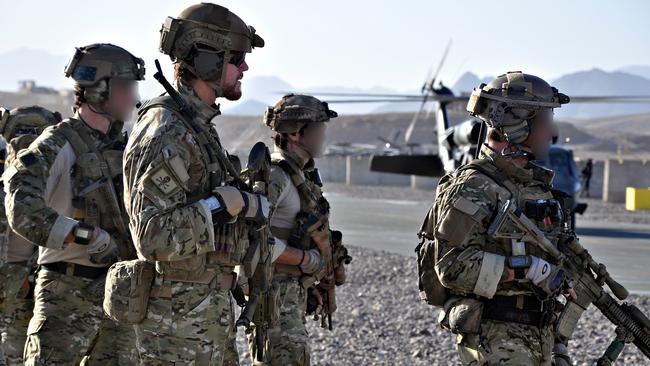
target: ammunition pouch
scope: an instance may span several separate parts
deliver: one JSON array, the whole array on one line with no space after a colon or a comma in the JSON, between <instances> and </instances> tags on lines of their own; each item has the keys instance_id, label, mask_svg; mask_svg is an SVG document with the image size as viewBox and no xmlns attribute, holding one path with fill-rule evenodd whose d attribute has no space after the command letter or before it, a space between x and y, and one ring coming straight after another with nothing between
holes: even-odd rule
<instances>
[{"instance_id":1,"label":"ammunition pouch","mask_svg":"<svg viewBox=\"0 0 650 366\"><path fill-rule=\"evenodd\" d=\"M450 297L445 303L439 317L439 323L443 328L448 329L457 334L479 334L484 305L481 301L473 298L465 297Z\"/></svg>"},{"instance_id":2,"label":"ammunition pouch","mask_svg":"<svg viewBox=\"0 0 650 366\"><path fill-rule=\"evenodd\" d=\"M138 324L143 321L146 315L151 289L155 274L154 265L148 262L140 260L132 260L115 263L111 266L106 277L105 290L103 306L104 311L109 318L116 322L123 324Z\"/></svg>"},{"instance_id":3,"label":"ammunition pouch","mask_svg":"<svg viewBox=\"0 0 650 366\"><path fill-rule=\"evenodd\" d=\"M554 327L556 336L563 340L567 340L572 339L575 330L578 322L585 310L582 306L572 301L567 301L566 305L563 308Z\"/></svg>"}]
</instances>

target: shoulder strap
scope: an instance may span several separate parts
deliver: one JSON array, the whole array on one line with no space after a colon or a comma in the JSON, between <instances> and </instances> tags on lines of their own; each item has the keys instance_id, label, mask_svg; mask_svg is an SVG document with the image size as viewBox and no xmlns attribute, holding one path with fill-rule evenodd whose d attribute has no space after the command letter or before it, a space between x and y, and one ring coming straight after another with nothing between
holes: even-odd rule
<instances>
[{"instance_id":1,"label":"shoulder strap","mask_svg":"<svg viewBox=\"0 0 650 366\"><path fill-rule=\"evenodd\" d=\"M239 175L232 163L221 148L221 144L203 127L196 123L193 116L183 113L177 103L170 96L165 94L145 102L138 110L139 118L148 110L156 107L165 109L175 114L186 126L193 134L199 143L200 148L204 154L208 159L208 168L210 172L214 172L218 170L217 161L236 181L240 180ZM211 173L211 180L216 179L215 175ZM212 187L216 185L216 182L211 182ZM219 148L212 147L214 145L219 146Z\"/></svg>"},{"instance_id":2,"label":"shoulder strap","mask_svg":"<svg viewBox=\"0 0 650 366\"><path fill-rule=\"evenodd\" d=\"M515 187L513 185L510 179L500 170L496 167L489 167L477 160L475 160L458 168L457 173L468 170L474 170L479 172L485 175L495 182L498 185L510 192L514 192Z\"/></svg>"},{"instance_id":3,"label":"shoulder strap","mask_svg":"<svg viewBox=\"0 0 650 366\"><path fill-rule=\"evenodd\" d=\"M69 143L70 143L76 155L79 156L92 151L94 149L86 143L82 137L78 132L80 128L74 128L79 126L73 126L77 120L66 120L59 123L56 130L61 132Z\"/></svg>"},{"instance_id":4,"label":"shoulder strap","mask_svg":"<svg viewBox=\"0 0 650 366\"><path fill-rule=\"evenodd\" d=\"M281 168L284 172L288 174L292 183L298 191L301 202L301 211L308 212L315 208L317 200L313 193L308 186L303 171L297 171L290 163L283 159L273 158L271 163Z\"/></svg>"}]
</instances>

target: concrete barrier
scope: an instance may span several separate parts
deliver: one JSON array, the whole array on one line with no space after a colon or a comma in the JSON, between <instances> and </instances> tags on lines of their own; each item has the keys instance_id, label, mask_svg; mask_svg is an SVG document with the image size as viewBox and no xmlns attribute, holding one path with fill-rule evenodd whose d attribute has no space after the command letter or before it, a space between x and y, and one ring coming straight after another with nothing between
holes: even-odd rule
<instances>
[{"instance_id":1,"label":"concrete barrier","mask_svg":"<svg viewBox=\"0 0 650 366\"><path fill-rule=\"evenodd\" d=\"M603 187L602 197L605 202L624 203L626 198L626 187L650 187L650 163L645 160L627 160L609 159L604 162Z\"/></svg>"},{"instance_id":2,"label":"concrete barrier","mask_svg":"<svg viewBox=\"0 0 650 366\"><path fill-rule=\"evenodd\" d=\"M440 178L436 177L427 177L412 175L411 178L411 188L431 191L435 191L438 182Z\"/></svg>"},{"instance_id":3,"label":"concrete barrier","mask_svg":"<svg viewBox=\"0 0 650 366\"><path fill-rule=\"evenodd\" d=\"M346 168L347 160L345 156L327 156L320 158L316 159L316 166L319 170L321 177L324 182L329 182L342 183L346 181Z\"/></svg>"},{"instance_id":4,"label":"concrete barrier","mask_svg":"<svg viewBox=\"0 0 650 366\"><path fill-rule=\"evenodd\" d=\"M375 185L398 186L411 186L411 180L410 176L406 175L386 173L379 173L370 171L370 156L347 156L346 173L346 184L351 185Z\"/></svg>"}]
</instances>

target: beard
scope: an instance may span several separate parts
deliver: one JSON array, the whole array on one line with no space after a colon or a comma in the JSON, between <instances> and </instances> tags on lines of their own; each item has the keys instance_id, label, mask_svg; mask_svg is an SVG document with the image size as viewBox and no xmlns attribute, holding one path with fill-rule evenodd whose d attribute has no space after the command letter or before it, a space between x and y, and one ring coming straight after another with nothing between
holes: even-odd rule
<instances>
[{"instance_id":1,"label":"beard","mask_svg":"<svg viewBox=\"0 0 650 366\"><path fill-rule=\"evenodd\" d=\"M240 99L242 95L241 86L240 82L237 81L233 84L229 85L225 85L223 88L223 93L225 98L230 101L236 101Z\"/></svg>"}]
</instances>

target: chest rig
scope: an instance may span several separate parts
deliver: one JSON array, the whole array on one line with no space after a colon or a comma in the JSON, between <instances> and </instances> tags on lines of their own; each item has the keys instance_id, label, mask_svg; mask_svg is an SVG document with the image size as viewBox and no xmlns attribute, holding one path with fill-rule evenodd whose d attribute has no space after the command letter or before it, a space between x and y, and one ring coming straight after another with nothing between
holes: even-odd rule
<instances>
[{"instance_id":1,"label":"chest rig","mask_svg":"<svg viewBox=\"0 0 650 366\"><path fill-rule=\"evenodd\" d=\"M549 172L542 168L536 166L532 167L532 176L523 179L519 177L514 177L496 166L487 159L478 159L460 168L458 172L470 170L478 171L488 177L503 189L504 197L499 197L499 206L507 199L514 200L519 208L552 240L561 230L565 222L560 202L554 198L550 185L545 181L550 181L549 177L543 176ZM537 247L528 243L507 243L489 238L487 242L490 251L504 256L523 255L533 255L547 260L551 260L547 253Z\"/></svg>"},{"instance_id":2,"label":"chest rig","mask_svg":"<svg viewBox=\"0 0 650 366\"><path fill-rule=\"evenodd\" d=\"M297 190L300 198L300 210L296 217L294 227L290 230L274 227L270 228L275 236L281 239L286 239L289 246L304 250L310 249L313 247L309 233L311 229L316 228L319 224L324 224L329 217L330 209L329 203L322 194L321 188L322 183L317 169L302 170L293 160L281 157L272 157L271 163L281 168L289 177L291 182Z\"/></svg>"},{"instance_id":3,"label":"chest rig","mask_svg":"<svg viewBox=\"0 0 650 366\"><path fill-rule=\"evenodd\" d=\"M127 136L123 135L119 138L97 146L97 139L92 137L88 127L80 120L73 118L58 124L55 130L62 134L71 145L77 158L72 169L73 218L91 225L96 226L108 232L118 244L120 259L125 260L136 258L135 248L132 243L124 212L123 199L122 161Z\"/></svg>"},{"instance_id":4,"label":"chest rig","mask_svg":"<svg viewBox=\"0 0 650 366\"><path fill-rule=\"evenodd\" d=\"M182 123L197 142L201 153L199 157L208 172L208 178L186 195L187 202L190 203L207 198L213 194L214 188L226 185L243 186L240 177L241 168L237 157L229 155L222 145L219 136L210 124L200 120L201 116L191 109L182 110L170 95L164 95L153 99L144 104L138 111L140 117L148 110L152 108L163 108L173 113ZM215 251L207 254L206 258L192 258L178 262L188 262L186 267L183 263L170 263L171 266L185 267L189 269L217 265L237 265L241 263L248 247L247 226L241 219L232 224L215 225L214 229L215 239ZM193 263L204 260L206 265Z\"/></svg>"}]
</instances>

